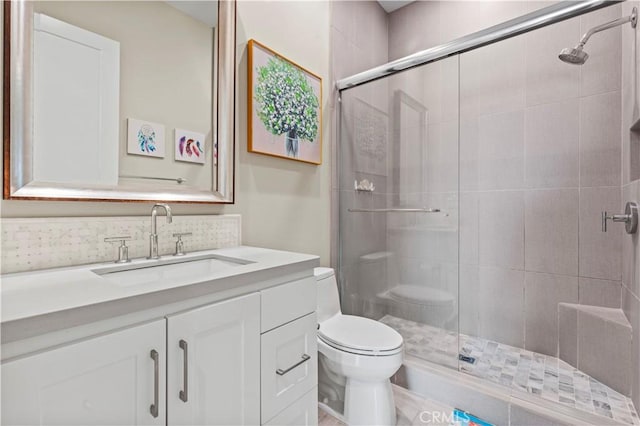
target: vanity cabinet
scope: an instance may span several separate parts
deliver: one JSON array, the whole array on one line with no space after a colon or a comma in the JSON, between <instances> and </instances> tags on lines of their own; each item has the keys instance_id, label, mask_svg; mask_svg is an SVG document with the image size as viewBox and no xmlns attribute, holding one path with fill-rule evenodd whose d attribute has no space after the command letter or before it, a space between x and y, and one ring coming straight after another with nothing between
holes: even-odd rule
<instances>
[{"instance_id":1,"label":"vanity cabinet","mask_svg":"<svg viewBox=\"0 0 640 426\"><path fill-rule=\"evenodd\" d=\"M168 425L255 425L260 423L260 296L258 292L248 295L167 317L168 372L167 399Z\"/></svg>"},{"instance_id":2,"label":"vanity cabinet","mask_svg":"<svg viewBox=\"0 0 640 426\"><path fill-rule=\"evenodd\" d=\"M165 338L165 320L158 320L150 323L115 332L8 362L2 364L2 425L166 425L165 395L166 347Z\"/></svg>"},{"instance_id":3,"label":"vanity cabinet","mask_svg":"<svg viewBox=\"0 0 640 426\"><path fill-rule=\"evenodd\" d=\"M260 423L260 294L255 293L168 316L152 323L127 329L5 363L2 367L2 424L13 425L165 425L181 425L255 425Z\"/></svg>"},{"instance_id":4,"label":"vanity cabinet","mask_svg":"<svg viewBox=\"0 0 640 426\"><path fill-rule=\"evenodd\" d=\"M95 324L88 324L86 334L51 345L43 345L36 351L25 351L13 358L3 360L0 371L2 381L1 408L1 424L12 425L194 425L317 425L316 283L314 277L281 278L260 284L265 287L226 298L209 299L205 294L178 305L163 305L144 321L132 323L117 317L110 318L100 331ZM25 345L33 348L33 339L26 339ZM50 341L51 335L34 338ZM62 332L67 335L75 331L69 329Z\"/></svg>"},{"instance_id":5,"label":"vanity cabinet","mask_svg":"<svg viewBox=\"0 0 640 426\"><path fill-rule=\"evenodd\" d=\"M317 320L316 316L317 296L317 284L314 277L298 280L261 291L261 423L265 425L282 425L303 426L317 424Z\"/></svg>"}]
</instances>

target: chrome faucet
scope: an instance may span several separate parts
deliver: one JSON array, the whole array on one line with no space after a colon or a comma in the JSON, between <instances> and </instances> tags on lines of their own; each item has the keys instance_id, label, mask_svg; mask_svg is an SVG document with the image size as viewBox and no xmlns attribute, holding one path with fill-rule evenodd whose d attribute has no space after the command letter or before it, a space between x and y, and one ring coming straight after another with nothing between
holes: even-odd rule
<instances>
[{"instance_id":1,"label":"chrome faucet","mask_svg":"<svg viewBox=\"0 0 640 426\"><path fill-rule=\"evenodd\" d=\"M147 259L159 259L160 257L158 254L158 245L157 222L157 212L158 208L163 208L166 213L167 224L172 222L172 215L170 206L166 204L155 204L152 209L151 214L151 223L150 246L150 253Z\"/></svg>"}]
</instances>

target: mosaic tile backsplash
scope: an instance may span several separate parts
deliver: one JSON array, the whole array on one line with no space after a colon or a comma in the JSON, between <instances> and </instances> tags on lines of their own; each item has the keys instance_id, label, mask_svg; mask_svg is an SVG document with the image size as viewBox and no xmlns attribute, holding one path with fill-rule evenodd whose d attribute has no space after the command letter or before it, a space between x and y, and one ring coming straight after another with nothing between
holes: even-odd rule
<instances>
[{"instance_id":1,"label":"mosaic tile backsplash","mask_svg":"<svg viewBox=\"0 0 640 426\"><path fill-rule=\"evenodd\" d=\"M2 240L0 259L0 270L2 274L59 267L113 261L117 258L118 243L107 243L103 240L108 237L129 236L133 239L127 242L130 258L147 257L149 248L150 216L126 216L124 217L76 217L54 218L7 218L0 221ZM167 225L165 217L159 215L157 221L159 240L159 251L161 255L174 253L176 239L171 234L191 232L191 236L183 237L185 252L237 246L241 244L241 215L174 215L172 223Z\"/></svg>"}]
</instances>

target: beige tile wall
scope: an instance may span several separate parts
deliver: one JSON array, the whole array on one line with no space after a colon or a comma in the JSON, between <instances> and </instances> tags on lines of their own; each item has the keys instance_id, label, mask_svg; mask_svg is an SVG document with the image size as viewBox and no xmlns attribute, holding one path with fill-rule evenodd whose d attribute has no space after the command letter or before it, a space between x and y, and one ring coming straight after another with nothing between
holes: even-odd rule
<instances>
[{"instance_id":1,"label":"beige tile wall","mask_svg":"<svg viewBox=\"0 0 640 426\"><path fill-rule=\"evenodd\" d=\"M629 129L638 113L640 101L640 92L637 85L640 80L640 55L638 55L638 48L640 41L640 34L625 27L621 37L622 53L622 144L622 168L623 172L622 181L623 185L621 202L619 209L628 201L640 202L640 168L640 151L638 147L639 140L637 134L632 133ZM640 246L638 234L632 236L622 234L622 306L627 317L633 328L632 342L631 377L631 390L632 398L636 407L640 407ZM627 1L622 4L622 13L626 15L630 14L633 7L640 8L640 1Z\"/></svg>"},{"instance_id":2,"label":"beige tile wall","mask_svg":"<svg viewBox=\"0 0 640 426\"><path fill-rule=\"evenodd\" d=\"M625 308L630 316L638 317L638 290L623 284L622 258L626 256L626 270L633 270L631 248L623 250L624 237L621 226L611 225L607 234L600 231L600 211L619 212L626 197L621 197L621 187L635 173L640 178L640 160L634 161L630 154L634 146L640 159L640 142L633 146L620 117L635 106L637 89L631 86L631 58L637 58L628 25L595 35L586 47L591 59L582 67L561 63L556 56L563 47L574 46L588 28L630 12L629 1L467 53L457 60L435 63L388 78L387 105L392 105L392 92L401 88L429 108L427 193L400 196L402 203L438 202L457 212L459 203L459 248L459 273L448 277L458 286L450 290L459 294L461 331L557 355L557 304L565 302ZM388 15L387 60L392 60L550 5L546 2L428 2L416 2ZM377 61L364 61L356 48L361 19L374 23L364 32L372 39L385 29L351 2L333 3L332 41L334 77L348 75L384 61L384 43L374 48ZM397 263L410 275L426 263L446 264L441 255L450 244L441 237L430 236L431 244L418 244L411 238L396 238L393 226L419 224L418 218L389 218L386 241L372 236L386 224L373 222L354 224L354 235L368 234L359 247L362 252L387 249L406 256ZM444 122L453 123L460 133L443 140L441 127ZM379 81L357 95L363 97L386 91ZM334 150L354 140L347 130L339 142L334 128ZM445 87L456 81L459 66L459 94ZM392 193L393 164L384 188ZM335 166L333 186L336 196L340 187ZM450 221L457 227L456 215Z\"/></svg>"},{"instance_id":3,"label":"beige tile wall","mask_svg":"<svg viewBox=\"0 0 640 426\"><path fill-rule=\"evenodd\" d=\"M557 60L560 49L575 45L587 28L622 16L622 5L617 5L460 55L459 128L460 265L459 286L461 331L529 348L551 355L557 355L557 306L559 302L587 303L613 307L621 307L621 226L611 226L606 234L600 231L600 211L619 211L622 173L621 95L622 32L631 28L618 28L596 35L586 47L591 59L583 66L572 66ZM389 59L395 59L549 5L545 2L416 2L389 15ZM437 124L444 100L433 95L439 91L428 83L438 64L429 64L418 78L407 75L400 85L426 105ZM457 150L445 151L450 158L437 157L440 162L449 164L448 170L457 171ZM444 152L429 139L428 156ZM448 185L429 185L429 192L439 192ZM450 174L448 187L456 189L457 176ZM425 259L429 253L419 252L412 256Z\"/></svg>"},{"instance_id":4,"label":"beige tile wall","mask_svg":"<svg viewBox=\"0 0 640 426\"><path fill-rule=\"evenodd\" d=\"M337 228L339 217L338 206L343 208L344 227L351 232L344 240L345 244L341 252L349 254L345 260L345 276L354 272L355 260L359 255L384 250L386 245L386 222L382 215L376 218L369 217L365 218L346 214L346 207L386 207L386 179L366 172L376 171L376 167L366 167L367 158L356 158L356 140L362 141L363 136L352 126L353 131L343 132L341 141L338 141L338 128L341 123L338 113L337 93L334 89L335 81L387 62L387 41L388 21L387 14L377 1L331 1L331 55L330 62L331 76L329 84L330 102L330 113L333 118L331 133L332 157L332 206L331 221L333 228L331 246L331 265L337 267L339 250ZM387 86L384 80L366 89L359 98L360 102L359 119L368 115L373 119L377 110L382 114L387 114ZM343 148L341 161L349 163L359 161L361 165L357 178L373 181L376 187L376 195L359 193L354 193L353 186L354 175L339 181L339 168L337 162L337 151ZM357 112L351 108L344 114L345 120L355 121ZM382 230L378 232L369 232L370 228Z\"/></svg>"}]
</instances>

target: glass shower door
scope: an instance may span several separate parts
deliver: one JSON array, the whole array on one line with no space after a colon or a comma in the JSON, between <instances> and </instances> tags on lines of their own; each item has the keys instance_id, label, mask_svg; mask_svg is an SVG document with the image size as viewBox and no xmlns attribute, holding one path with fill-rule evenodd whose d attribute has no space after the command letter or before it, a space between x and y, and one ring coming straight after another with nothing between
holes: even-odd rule
<instances>
[{"instance_id":1,"label":"glass shower door","mask_svg":"<svg viewBox=\"0 0 640 426\"><path fill-rule=\"evenodd\" d=\"M455 56L343 91L341 102L339 154L340 182L340 243L339 272L343 313L370 317L391 326L404 336L406 354L457 369L458 361L458 56Z\"/></svg>"}]
</instances>

